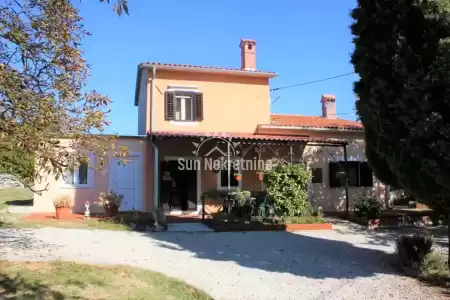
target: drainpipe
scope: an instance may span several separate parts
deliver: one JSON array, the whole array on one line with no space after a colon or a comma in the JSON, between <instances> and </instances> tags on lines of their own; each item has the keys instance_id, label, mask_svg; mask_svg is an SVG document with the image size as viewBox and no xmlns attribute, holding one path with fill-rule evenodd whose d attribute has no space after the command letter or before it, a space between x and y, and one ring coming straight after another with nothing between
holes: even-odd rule
<instances>
[{"instance_id":1,"label":"drainpipe","mask_svg":"<svg viewBox=\"0 0 450 300\"><path fill-rule=\"evenodd\" d=\"M154 172L153 176L154 186L154 208L157 212L159 208L159 150L157 146L153 137L151 139L151 144L153 148L154 152ZM156 67L152 65L152 77L150 95L150 121L149 132L152 133L153 129L154 116L153 115L154 107L153 109L154 95L155 85L156 71Z\"/></svg>"},{"instance_id":2,"label":"drainpipe","mask_svg":"<svg viewBox=\"0 0 450 300\"><path fill-rule=\"evenodd\" d=\"M347 151L346 144L343 145L344 154L344 158L345 178L345 195L346 203L345 201L346 215L348 219L349 213L349 199L348 180L348 166Z\"/></svg>"}]
</instances>

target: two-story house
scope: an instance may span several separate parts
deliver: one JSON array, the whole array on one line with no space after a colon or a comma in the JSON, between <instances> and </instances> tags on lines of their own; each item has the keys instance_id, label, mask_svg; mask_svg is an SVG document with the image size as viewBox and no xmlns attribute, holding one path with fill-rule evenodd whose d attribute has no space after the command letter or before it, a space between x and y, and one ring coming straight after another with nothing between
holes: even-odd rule
<instances>
[{"instance_id":1,"label":"two-story house","mask_svg":"<svg viewBox=\"0 0 450 300\"><path fill-rule=\"evenodd\" d=\"M364 156L363 128L360 123L336 118L336 97L323 94L317 104L322 106L322 116L308 116L271 114L271 106L269 82L277 74L256 69L256 41L243 39L240 44L241 68L232 68L154 63L143 63L138 66L134 104L138 107L138 136L121 136L117 141L118 146L128 146L130 154L125 165L118 164L119 158L111 157L107 166L100 170L87 166L82 166L58 182L51 178L37 185L48 184L45 192L35 197L34 205L36 211L51 211L53 196L70 193L75 199L74 212L83 212L85 200L95 201L101 191L115 190L125 196L121 210L139 210L150 211L163 206L166 210L195 213L212 212L220 208L222 199L204 195L230 191L238 188L255 192L263 190L262 171L279 162L306 163L313 175L309 193L311 205L322 207L325 212L344 211L351 208L356 194L362 193L384 199L385 187L374 178ZM96 162L93 154L90 161ZM346 174L349 180L346 188Z\"/></svg>"}]
</instances>

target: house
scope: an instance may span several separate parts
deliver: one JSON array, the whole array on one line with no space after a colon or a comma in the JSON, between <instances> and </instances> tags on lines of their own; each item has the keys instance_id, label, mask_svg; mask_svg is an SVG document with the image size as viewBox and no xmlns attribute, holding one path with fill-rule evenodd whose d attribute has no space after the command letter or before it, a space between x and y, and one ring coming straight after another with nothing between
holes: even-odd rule
<instances>
[{"instance_id":1,"label":"house","mask_svg":"<svg viewBox=\"0 0 450 300\"><path fill-rule=\"evenodd\" d=\"M82 165L62 179L48 178L37 186L47 186L47 190L40 195L36 195L34 205L35 211L53 211L52 198L60 193L68 193L75 198L74 212L84 212L84 201L97 199L100 192L114 190L125 196L121 210L137 210L150 211L163 206L166 210L196 213L217 211L222 203L221 194L238 188L256 193L264 189L260 172L282 161L307 164L313 175L309 193L311 205L322 207L325 212L340 212L351 208L357 194L372 195L383 201L385 191L384 186L374 178L364 155L363 127L360 123L336 118L336 97L324 94L317 102L322 108L322 116L308 116L272 114L269 83L276 73L261 71L256 68L256 41L244 39L240 42L241 68L231 68L155 63L143 63L138 66L134 104L138 109L138 136L121 136L116 144L130 148L126 166L118 164L121 158L111 157L106 166L99 170L92 167L96 158L91 154L89 165ZM348 188L345 187L345 161L347 157ZM94 207L94 211L102 208Z\"/></svg>"}]
</instances>

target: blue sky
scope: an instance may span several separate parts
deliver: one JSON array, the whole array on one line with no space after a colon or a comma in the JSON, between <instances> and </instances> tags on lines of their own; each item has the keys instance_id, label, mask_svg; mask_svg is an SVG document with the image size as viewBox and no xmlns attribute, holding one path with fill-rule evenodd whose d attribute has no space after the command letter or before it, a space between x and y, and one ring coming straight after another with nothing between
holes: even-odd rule
<instances>
[{"instance_id":1,"label":"blue sky","mask_svg":"<svg viewBox=\"0 0 450 300\"><path fill-rule=\"evenodd\" d=\"M112 125L108 132L137 135L137 108L133 106L137 64L148 61L240 68L240 55L239 42L241 38L255 39L257 43L257 69L276 72L279 76L271 81L271 88L306 82L352 72L354 67L350 64L350 54L353 50L352 38L349 27L351 23L349 12L356 4L356 0L281 0L277 1L261 0L190 0L129 0L130 15L117 16L110 5L94 0L73 1L84 20L85 28L93 34L83 41L85 56L92 69L88 87L109 96L112 101L110 118ZM272 100L280 97L270 110L274 113L321 115L320 95L324 93L336 95L337 114L342 118L354 120L354 96L352 88L356 75L271 93Z\"/></svg>"}]
</instances>

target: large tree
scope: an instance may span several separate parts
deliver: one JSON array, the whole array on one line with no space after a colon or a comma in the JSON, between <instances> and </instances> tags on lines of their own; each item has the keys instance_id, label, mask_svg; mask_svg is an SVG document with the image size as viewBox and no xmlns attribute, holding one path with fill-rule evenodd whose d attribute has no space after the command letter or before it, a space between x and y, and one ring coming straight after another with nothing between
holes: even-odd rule
<instances>
[{"instance_id":1,"label":"large tree","mask_svg":"<svg viewBox=\"0 0 450 300\"><path fill-rule=\"evenodd\" d=\"M82 55L81 42L82 38L90 33L84 30L78 11L72 5L69 0L6 0L0 3L0 153L17 153L24 156L32 155L37 168L27 162L16 168L18 174L26 181L31 182L38 178L45 172L56 177L62 176L65 168L73 166L86 159L86 150L94 151L98 156L100 166L104 161L105 155L111 148L115 137L100 135L108 124L106 117L109 111L108 105L111 101L96 91L84 92L89 72L88 66ZM3 168L16 165L21 162L16 155L3 155L1 164ZM120 14L123 10L127 13L127 1L118 0L115 7ZM70 144L65 144L58 142L61 136L70 137ZM127 149L117 149L123 152Z\"/></svg>"},{"instance_id":2,"label":"large tree","mask_svg":"<svg viewBox=\"0 0 450 300\"><path fill-rule=\"evenodd\" d=\"M361 79L355 83L354 89L359 99L356 104L357 112L365 128L366 148L367 158L377 177L389 184L402 187L405 191L434 207L450 206L450 0L358 0L358 6L351 12L354 22L351 28L354 36L355 51L352 56L352 62Z\"/></svg>"}]
</instances>

